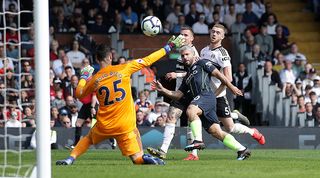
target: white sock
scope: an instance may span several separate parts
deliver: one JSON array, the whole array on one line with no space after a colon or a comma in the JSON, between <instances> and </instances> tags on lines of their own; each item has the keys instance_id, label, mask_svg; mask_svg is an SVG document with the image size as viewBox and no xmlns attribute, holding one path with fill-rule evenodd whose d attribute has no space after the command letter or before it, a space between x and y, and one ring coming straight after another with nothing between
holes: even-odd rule
<instances>
[{"instance_id":1,"label":"white sock","mask_svg":"<svg viewBox=\"0 0 320 178\"><path fill-rule=\"evenodd\" d=\"M189 126L187 129L187 138L188 144L190 144L194 141L194 137L190 128ZM199 151L197 149L193 149L195 150L192 150L191 154L195 156L198 156L197 152Z\"/></svg>"},{"instance_id":2,"label":"white sock","mask_svg":"<svg viewBox=\"0 0 320 178\"><path fill-rule=\"evenodd\" d=\"M254 130L246 126L239 123L235 123L233 129L232 128L231 133L241 134L245 134L247 133L251 135L252 136L254 132Z\"/></svg>"},{"instance_id":3,"label":"white sock","mask_svg":"<svg viewBox=\"0 0 320 178\"><path fill-rule=\"evenodd\" d=\"M230 113L232 119L238 119L238 114L233 112Z\"/></svg>"},{"instance_id":4,"label":"white sock","mask_svg":"<svg viewBox=\"0 0 320 178\"><path fill-rule=\"evenodd\" d=\"M162 147L161 145L161 150L165 152L166 154L167 152L169 147L174 136L175 130L175 124L171 123L167 124L166 125L164 131L163 140Z\"/></svg>"}]
</instances>

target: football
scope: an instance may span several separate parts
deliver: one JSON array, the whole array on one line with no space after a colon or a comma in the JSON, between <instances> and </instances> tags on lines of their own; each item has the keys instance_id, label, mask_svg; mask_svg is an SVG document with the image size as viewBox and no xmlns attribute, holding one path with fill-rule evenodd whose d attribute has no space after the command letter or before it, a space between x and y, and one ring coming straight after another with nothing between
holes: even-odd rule
<instances>
[{"instance_id":1,"label":"football","mask_svg":"<svg viewBox=\"0 0 320 178\"><path fill-rule=\"evenodd\" d=\"M144 34L148 36L155 36L161 32L162 30L162 26L161 22L159 18L155 16L148 16L144 18L141 23L141 29Z\"/></svg>"}]
</instances>

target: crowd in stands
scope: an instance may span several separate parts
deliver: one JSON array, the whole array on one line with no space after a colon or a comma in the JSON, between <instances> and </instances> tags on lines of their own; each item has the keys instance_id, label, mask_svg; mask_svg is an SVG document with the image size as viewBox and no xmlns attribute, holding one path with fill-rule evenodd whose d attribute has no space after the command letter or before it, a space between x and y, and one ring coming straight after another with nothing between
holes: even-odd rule
<instances>
[{"instance_id":1,"label":"crowd in stands","mask_svg":"<svg viewBox=\"0 0 320 178\"><path fill-rule=\"evenodd\" d=\"M277 16L272 10L272 3L260 0L126 0L50 0L50 85L51 107L51 120L53 126L70 128L74 127L78 112L82 104L75 96L75 89L78 83L80 69L88 65L93 65L97 72L99 68L95 61L95 51L96 43L90 34L95 33L103 34L116 32L125 33L140 33L139 25L144 16L155 15L161 19L163 26L163 34L179 33L182 26L187 25L191 27L196 34L209 34L210 27L218 23L225 25L227 29L229 37L235 41L235 49L233 58L234 84L244 91L244 96L235 98L235 109L239 109L252 120L254 124L262 124L254 121L254 112L250 106L251 95L252 83L245 66L252 61L258 61L260 67L264 68L265 74L283 93L283 97L292 97L292 103L299 105L299 112L305 112L320 125L320 78L304 54L300 53L296 43L288 41L290 30L283 24L277 20ZM22 14L20 19L14 12L21 10L32 10L32 4L27 1L20 1L20 7L15 0L4 0L5 7L1 9L12 12L1 16L0 21L1 28L5 24L10 27L6 32L1 31L0 56L0 72L1 76L0 85L0 104L7 104L6 112L1 106L0 128L6 124L10 127L35 127L34 58L34 30L32 14ZM153 103L148 99L148 90L137 91L138 95L133 92L136 108L138 126L164 126L167 116L168 104L160 101ZM55 33L70 33L74 39L70 45L61 46L55 37ZM113 64L124 64L128 59L117 54L116 49L113 49ZM147 76L147 82L153 81L156 71L146 68L139 72ZM319 13L319 5L313 5L315 12ZM91 119L86 119L86 126L91 126ZM26 30L17 31L17 27L27 27Z\"/></svg>"}]
</instances>

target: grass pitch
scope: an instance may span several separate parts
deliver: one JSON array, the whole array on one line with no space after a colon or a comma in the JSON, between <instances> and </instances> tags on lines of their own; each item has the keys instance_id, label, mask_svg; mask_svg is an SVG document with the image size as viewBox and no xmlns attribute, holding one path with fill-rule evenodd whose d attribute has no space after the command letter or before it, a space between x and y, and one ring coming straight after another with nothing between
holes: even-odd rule
<instances>
[{"instance_id":1,"label":"grass pitch","mask_svg":"<svg viewBox=\"0 0 320 178\"><path fill-rule=\"evenodd\" d=\"M70 166L55 166L55 160L62 159L69 155L69 151L65 150L56 150L52 152L52 178L181 178L186 178L190 177L195 178L232 178L294 178L292 177L303 178L320 177L320 155L318 150L252 150L252 155L248 160L240 161L236 161L236 153L230 150L218 150L209 149L199 152L200 157L200 161L183 161L182 159L188 154L182 150L169 150L166 166L139 165L133 165L129 159L121 155L120 151L116 150L90 150L85 154L78 158L74 164ZM25 163L31 162L35 162L34 153L24 153L23 158Z\"/></svg>"}]
</instances>

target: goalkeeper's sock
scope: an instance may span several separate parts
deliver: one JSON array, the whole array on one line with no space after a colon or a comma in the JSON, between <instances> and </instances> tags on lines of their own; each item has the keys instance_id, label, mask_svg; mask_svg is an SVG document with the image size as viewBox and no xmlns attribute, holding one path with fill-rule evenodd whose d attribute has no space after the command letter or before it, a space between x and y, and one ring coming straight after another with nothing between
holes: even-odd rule
<instances>
[{"instance_id":1,"label":"goalkeeper's sock","mask_svg":"<svg viewBox=\"0 0 320 178\"><path fill-rule=\"evenodd\" d=\"M75 130L75 135L74 146L77 145L78 141L79 142L82 132L82 127L76 127Z\"/></svg>"},{"instance_id":2,"label":"goalkeeper's sock","mask_svg":"<svg viewBox=\"0 0 320 178\"><path fill-rule=\"evenodd\" d=\"M163 140L162 147L161 145L161 150L165 152L166 154L167 152L169 147L174 136L175 130L175 124L171 123L167 123L169 124L166 124L164 131Z\"/></svg>"},{"instance_id":3,"label":"goalkeeper's sock","mask_svg":"<svg viewBox=\"0 0 320 178\"><path fill-rule=\"evenodd\" d=\"M88 148L92 145L92 141L90 140L88 136L86 136L81 139L80 140L73 150L72 151L70 155L71 156L76 159L78 157L87 151Z\"/></svg>"},{"instance_id":4,"label":"goalkeeper's sock","mask_svg":"<svg viewBox=\"0 0 320 178\"><path fill-rule=\"evenodd\" d=\"M254 132L254 130L249 128L249 127L246 126L239 123L235 123L233 129L232 127L231 133L242 134L247 134L247 133L251 135L252 136Z\"/></svg>"},{"instance_id":5,"label":"goalkeeper's sock","mask_svg":"<svg viewBox=\"0 0 320 178\"><path fill-rule=\"evenodd\" d=\"M229 148L233 150L240 151L247 149L237 141L231 134L227 134L224 138L223 140L223 144Z\"/></svg>"},{"instance_id":6,"label":"goalkeeper's sock","mask_svg":"<svg viewBox=\"0 0 320 178\"><path fill-rule=\"evenodd\" d=\"M190 121L190 126L192 133L194 137L194 140L200 141L204 141L202 139L202 123L200 119L197 119L193 120L191 123Z\"/></svg>"}]
</instances>

